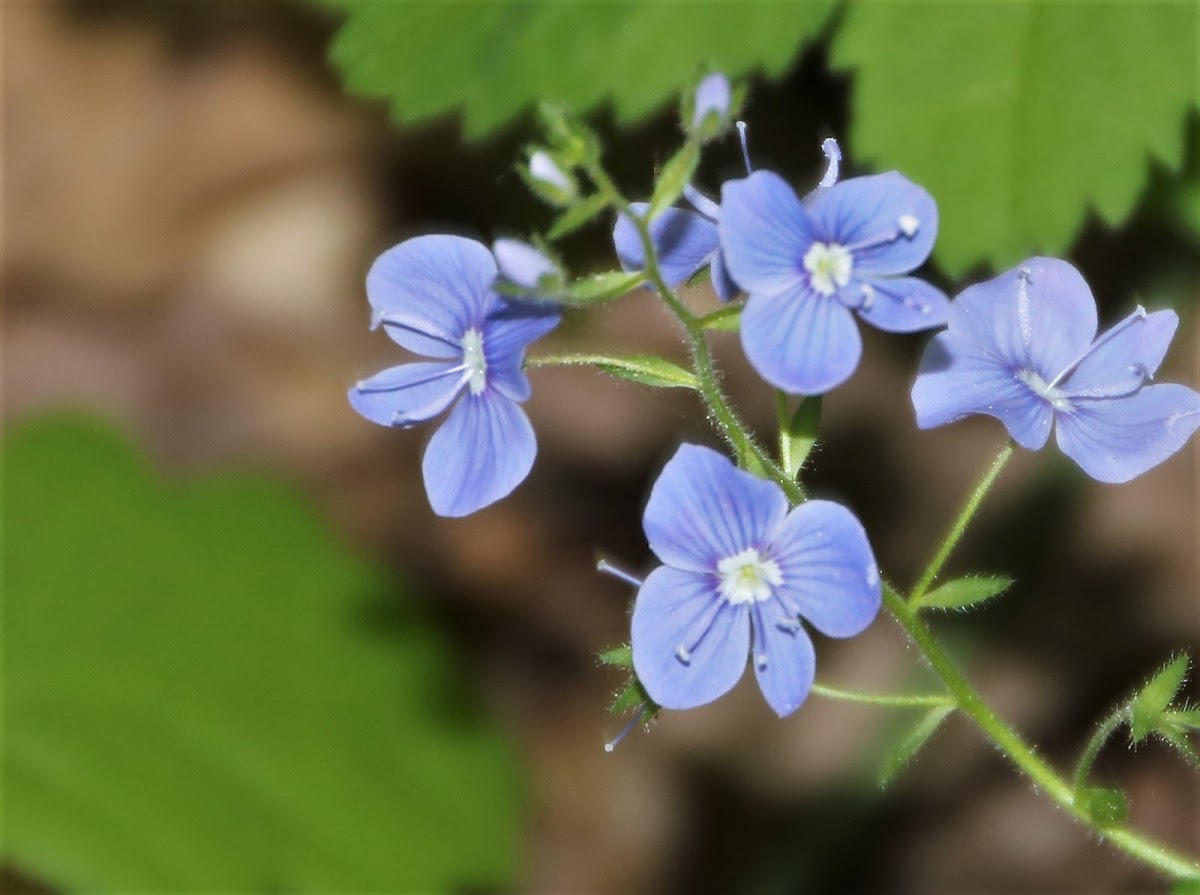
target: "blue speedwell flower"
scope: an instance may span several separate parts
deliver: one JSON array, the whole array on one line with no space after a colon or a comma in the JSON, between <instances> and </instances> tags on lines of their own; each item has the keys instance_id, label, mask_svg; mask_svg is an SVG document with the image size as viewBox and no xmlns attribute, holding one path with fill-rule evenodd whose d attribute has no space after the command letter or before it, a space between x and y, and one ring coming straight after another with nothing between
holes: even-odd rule
<instances>
[{"instance_id":1,"label":"blue speedwell flower","mask_svg":"<svg viewBox=\"0 0 1200 895\"><path fill-rule=\"evenodd\" d=\"M685 443L666 466L653 488L643 519L650 547L664 564L650 573L638 592L632 617L632 653L635 672L651 698L664 708L685 709L708 703L728 691L740 678L750 655L764 697L781 718L795 711L806 698L814 678L814 651L802 619L830 637L850 637L863 631L875 617L881 604L881 585L876 562L862 526L849 510L829 501L811 500L791 510L779 486L738 469L720 453Z\"/></svg>"},{"instance_id":2,"label":"blue speedwell flower","mask_svg":"<svg viewBox=\"0 0 1200 895\"><path fill-rule=\"evenodd\" d=\"M507 496L528 475L537 451L533 429L519 404L529 397L530 386L522 367L525 347L557 325L561 316L556 306L514 301L500 296L492 289L497 271L492 255L483 244L458 236L434 235L412 238L381 254L367 275L367 291L372 310L372 328L380 326L404 349L436 360L398 365L359 383L349 390L349 403L359 414L380 425L406 427L435 417L460 398L426 447L422 466L427 495L435 512L444 516L464 516Z\"/></svg>"},{"instance_id":3,"label":"blue speedwell flower","mask_svg":"<svg viewBox=\"0 0 1200 895\"><path fill-rule=\"evenodd\" d=\"M1200 425L1200 393L1179 384L1146 385L1161 364L1179 321L1170 309L1148 313L1142 307L1096 339L1097 311L1091 291L1079 272L1067 262L1051 258L1035 258L987 282L968 288L950 304L948 330L937 335L926 348L912 393L918 426L929 429L977 412L1001 419L1016 443L1031 450L1043 447L1056 420L1058 446L1096 480L1113 483L1129 481L1176 453Z\"/></svg>"},{"instance_id":4,"label":"blue speedwell flower","mask_svg":"<svg viewBox=\"0 0 1200 895\"><path fill-rule=\"evenodd\" d=\"M849 179L813 193L803 203L785 181L771 172L758 171L742 179L726 182L722 189L720 241L730 273L750 297L741 318L741 340L750 363L770 384L794 394L821 394L844 382L854 372L861 355L861 340L852 312L871 325L890 332L910 332L944 325L948 300L942 292L920 279L904 276L927 259L937 234L937 207L929 193L896 172Z\"/></svg>"}]
</instances>

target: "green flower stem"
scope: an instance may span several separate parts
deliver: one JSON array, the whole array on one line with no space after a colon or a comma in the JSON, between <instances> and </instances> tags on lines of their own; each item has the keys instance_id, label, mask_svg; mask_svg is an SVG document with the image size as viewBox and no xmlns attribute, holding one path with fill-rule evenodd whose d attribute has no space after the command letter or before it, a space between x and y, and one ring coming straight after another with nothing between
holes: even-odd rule
<instances>
[{"instance_id":1,"label":"green flower stem","mask_svg":"<svg viewBox=\"0 0 1200 895\"><path fill-rule=\"evenodd\" d=\"M927 694L873 694L847 690L814 684L811 690L812 694L832 700L899 708L928 707L943 707L955 708L957 704L954 698L948 695Z\"/></svg>"},{"instance_id":2,"label":"green flower stem","mask_svg":"<svg viewBox=\"0 0 1200 895\"><path fill-rule=\"evenodd\" d=\"M1012 441L1008 441L997 456L988 470L975 488L937 552L923 573L909 596L909 602L914 603L923 597L940 572L974 516L983 500L1013 453L1016 446Z\"/></svg>"},{"instance_id":3,"label":"green flower stem","mask_svg":"<svg viewBox=\"0 0 1200 895\"><path fill-rule=\"evenodd\" d=\"M1087 780L1095 760L1102 748L1120 725L1128 720L1129 716L1128 706L1121 706L1111 712L1099 726L1088 742L1082 753L1074 774L1073 787L1076 793L1081 792L1087 784Z\"/></svg>"}]
</instances>

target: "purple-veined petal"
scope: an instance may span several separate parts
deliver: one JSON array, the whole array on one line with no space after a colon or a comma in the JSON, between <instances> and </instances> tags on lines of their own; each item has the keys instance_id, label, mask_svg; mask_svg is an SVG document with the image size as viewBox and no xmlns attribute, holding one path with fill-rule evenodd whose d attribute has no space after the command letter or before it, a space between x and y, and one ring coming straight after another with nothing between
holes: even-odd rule
<instances>
[{"instance_id":1,"label":"purple-veined petal","mask_svg":"<svg viewBox=\"0 0 1200 895\"><path fill-rule=\"evenodd\" d=\"M481 243L461 237L448 235L428 235L410 239L386 251L377 258L367 274L366 288L372 311L372 327L383 324L389 336L403 347L418 354L436 358L456 357L461 353L461 338L469 328L479 326L496 297L491 288L496 275L496 266L491 254Z\"/></svg>"},{"instance_id":2,"label":"purple-veined petal","mask_svg":"<svg viewBox=\"0 0 1200 895\"><path fill-rule=\"evenodd\" d=\"M721 215L719 223L721 247L725 255L725 263L734 280L751 295L774 294L792 289L807 280L802 258L816 237L809 217L792 188L778 176L768 171L758 171L745 178L728 181L722 187Z\"/></svg>"},{"instance_id":3,"label":"purple-veined petal","mask_svg":"<svg viewBox=\"0 0 1200 895\"><path fill-rule=\"evenodd\" d=\"M487 383L513 401L525 401L530 395L529 382L523 370L524 353L527 346L556 327L561 319L560 309L554 304L501 297L485 323L483 342L487 366Z\"/></svg>"},{"instance_id":4,"label":"purple-veined petal","mask_svg":"<svg viewBox=\"0 0 1200 895\"><path fill-rule=\"evenodd\" d=\"M777 608L777 603L754 603L749 610L753 626L753 641L751 659L760 688L767 702L779 717L788 717L803 703L810 691L815 678L815 656L812 643L806 631L798 624L780 625L789 621Z\"/></svg>"},{"instance_id":5,"label":"purple-veined petal","mask_svg":"<svg viewBox=\"0 0 1200 895\"><path fill-rule=\"evenodd\" d=\"M650 224L651 237L658 255L659 268L667 285L673 287L685 282L709 261L720 244L716 224L699 214L685 209L666 208ZM643 270L645 257L637 227L625 214L618 216L613 235L615 247L623 269L629 271ZM643 215L649 207L647 203L631 203L630 208L635 214Z\"/></svg>"},{"instance_id":6,"label":"purple-veined petal","mask_svg":"<svg viewBox=\"0 0 1200 895\"><path fill-rule=\"evenodd\" d=\"M787 500L778 486L736 468L730 460L715 450L684 443L664 468L654 485L644 513L643 526L651 549L666 564L691 571L715 573L718 562L748 549L762 547L787 513Z\"/></svg>"},{"instance_id":7,"label":"purple-veined petal","mask_svg":"<svg viewBox=\"0 0 1200 895\"><path fill-rule=\"evenodd\" d=\"M536 289L544 275L558 273L555 264L540 251L533 246L518 240L505 238L493 241L492 250L500 275L512 283L527 289Z\"/></svg>"},{"instance_id":8,"label":"purple-veined petal","mask_svg":"<svg viewBox=\"0 0 1200 895\"><path fill-rule=\"evenodd\" d=\"M848 637L860 633L875 619L881 604L881 582L876 561L862 525L852 512L839 504L823 500L810 500L790 512L773 539L770 556L778 565L783 581L775 588L779 600L787 610L797 609L802 617L827 636Z\"/></svg>"},{"instance_id":9,"label":"purple-veined petal","mask_svg":"<svg viewBox=\"0 0 1200 895\"><path fill-rule=\"evenodd\" d=\"M1031 258L1019 266L983 283L969 287L950 304L949 329L973 340L979 350L996 355L1016 369L1033 369L1048 383L1083 354L1092 343L1097 323L1095 304L1089 287L1075 268L1063 261L1051 258Z\"/></svg>"},{"instance_id":10,"label":"purple-veined petal","mask_svg":"<svg viewBox=\"0 0 1200 895\"><path fill-rule=\"evenodd\" d=\"M841 291L840 295L851 307L855 307L861 319L873 326L887 332L906 333L944 326L949 314L949 299L941 290L916 277L887 277L853 282Z\"/></svg>"},{"instance_id":11,"label":"purple-veined petal","mask_svg":"<svg viewBox=\"0 0 1200 895\"><path fill-rule=\"evenodd\" d=\"M464 372L460 363L406 363L384 370L358 383L348 391L348 400L353 409L368 420L384 426L406 426L427 420L440 413L452 402L464 383Z\"/></svg>"},{"instance_id":12,"label":"purple-veined petal","mask_svg":"<svg viewBox=\"0 0 1200 895\"><path fill-rule=\"evenodd\" d=\"M1173 310L1162 310L1148 314L1140 309L1101 335L1065 379L1061 385L1066 392L1085 392L1091 389L1100 389L1140 376L1152 376L1161 364L1178 325L1178 316Z\"/></svg>"},{"instance_id":13,"label":"purple-veined petal","mask_svg":"<svg viewBox=\"0 0 1200 895\"><path fill-rule=\"evenodd\" d=\"M718 249L713 255L710 275L713 288L718 298L724 302L728 302L737 296L740 290L737 284L730 275L725 263L723 250Z\"/></svg>"},{"instance_id":14,"label":"purple-veined petal","mask_svg":"<svg viewBox=\"0 0 1200 895\"><path fill-rule=\"evenodd\" d=\"M729 81L723 74L713 73L704 78L697 87L694 98L694 106L691 129L695 130L702 124L709 113L715 111L722 121L728 116L731 102L731 87Z\"/></svg>"},{"instance_id":15,"label":"purple-veined petal","mask_svg":"<svg viewBox=\"0 0 1200 895\"><path fill-rule=\"evenodd\" d=\"M1176 384L1146 386L1134 395L1121 398L1074 401L1071 411L1059 413L1056 437L1059 448L1089 475L1100 482L1121 483L1131 480L1167 459L1181 448L1200 426L1200 394L1187 386Z\"/></svg>"},{"instance_id":16,"label":"purple-veined petal","mask_svg":"<svg viewBox=\"0 0 1200 895\"><path fill-rule=\"evenodd\" d=\"M1016 442L1027 449L1036 450L1044 446L1053 422L1053 412L1048 402L1033 392L1006 363L993 355L985 353L972 341L953 330L936 335L926 347L911 394L919 429L927 429L949 423L971 414L985 414L1000 419Z\"/></svg>"},{"instance_id":17,"label":"purple-veined petal","mask_svg":"<svg viewBox=\"0 0 1200 895\"><path fill-rule=\"evenodd\" d=\"M744 672L749 649L749 623L745 606L732 606L719 599L711 576L664 566L654 569L638 591L632 616L631 639L633 666L639 680L655 703L670 709L689 709L711 702L730 690Z\"/></svg>"},{"instance_id":18,"label":"purple-veined petal","mask_svg":"<svg viewBox=\"0 0 1200 895\"><path fill-rule=\"evenodd\" d=\"M536 441L532 427L520 406L489 388L476 395L466 393L430 440L424 455L422 467L425 485L432 508L437 515L455 517L467 515L506 496L527 477L536 455Z\"/></svg>"},{"instance_id":19,"label":"purple-veined petal","mask_svg":"<svg viewBox=\"0 0 1200 895\"><path fill-rule=\"evenodd\" d=\"M929 193L894 170L884 174L847 179L813 195L807 206L819 241L853 248L855 274L863 275L891 275L908 273L923 263L929 255L935 242L938 226L937 205Z\"/></svg>"},{"instance_id":20,"label":"purple-veined petal","mask_svg":"<svg viewBox=\"0 0 1200 895\"><path fill-rule=\"evenodd\" d=\"M788 291L772 295L751 294L741 316L741 339L746 356L755 369L771 384L792 394L810 395L823 394L848 379L857 367L862 351L861 337L852 313L836 296L824 296L811 292L801 283Z\"/></svg>"}]
</instances>

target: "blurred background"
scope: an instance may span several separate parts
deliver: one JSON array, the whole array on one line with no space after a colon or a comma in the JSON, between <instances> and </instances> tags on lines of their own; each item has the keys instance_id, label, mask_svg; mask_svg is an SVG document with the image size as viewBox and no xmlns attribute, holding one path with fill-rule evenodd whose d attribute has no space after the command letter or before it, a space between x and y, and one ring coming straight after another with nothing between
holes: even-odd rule
<instances>
[{"instance_id":1,"label":"blurred background","mask_svg":"<svg viewBox=\"0 0 1200 895\"><path fill-rule=\"evenodd\" d=\"M363 275L377 252L418 232L524 236L551 221L511 168L536 134L528 102L485 121L478 96L496 60L456 61L467 111L405 108L349 95L327 51L352 3L7 0L3 6L4 736L2 889L14 892L882 892L1149 891L1159 884L1039 798L964 721L952 718L886 792L875 783L881 761L915 718L817 700L779 722L748 680L713 706L663 717L607 755L601 747L624 723L605 711L622 675L596 664L596 651L626 640L630 588L593 570L600 555L635 571L652 566L639 521L648 484L682 439L712 442L696 402L581 370L538 369L528 406L541 447L533 475L508 499L461 521L431 515L418 469L427 430L387 431L360 420L344 401L349 384L399 360L395 344L369 329ZM1019 583L1000 601L938 626L983 693L1064 769L1108 708L1199 636L1196 442L1127 487L1098 486L1052 451L1018 454L952 566L1010 575ZM1164 119L1138 150L1125 187L1062 206L1040 185L981 219L968 204L1002 177L977 158L958 192L895 158L875 156L869 103L880 76L853 56L870 30L848 5L815 3L804 32L781 32L763 59L744 59L754 160L803 186L820 177L820 139L839 136L851 174L900 166L939 198L948 247L925 271L950 292L1041 249L1072 259L1095 289L1105 323L1124 317L1135 302L1177 308L1183 322L1160 379L1200 382L1198 143L1194 85ZM923 339L865 332L865 361L853 380L827 397L811 490L856 508L891 579L910 581L1005 435L984 418L918 433L906 395ZM1103 752L1097 775L1126 791L1134 825L1184 848L1200 848L1196 779L1178 757L1151 743ZM674 100L626 102L592 108L618 182L640 197L679 138ZM930 686L898 627L883 616L863 637L818 643L819 681L889 692ZM671 322L645 292L568 322L534 350L685 351ZM773 398L742 361L736 334L712 337L732 396L765 434L773 422ZM606 221L569 238L562 252L577 273L613 266ZM592 60L597 84L653 39L634 23ZM741 166L730 139L706 156L699 181L711 191ZM536 4L449 4L464 29L484 7L515 28ZM1029 206L1061 231L1008 226L1001 241L970 243ZM1121 148L1096 144L1068 165L1124 164ZM934 32L920 62L891 73L901 82L941 64ZM399 49L387 65L418 84L431 75ZM1112 78L1087 52L1061 48L1069 67ZM507 87L536 89L537 65L506 69ZM722 4L688 3L674 13L703 24ZM438 54L457 57L458 27L437 28ZM354 92L382 95L345 56ZM957 107L913 94L950 125ZM602 3L571 9L583 34ZM1035 105L1034 123L1076 112ZM1055 162L1032 151L1020 163L1041 171ZM704 58L673 75L683 87ZM1167 88L1133 102L1156 108ZM705 284L688 300L713 304Z\"/></svg>"}]
</instances>

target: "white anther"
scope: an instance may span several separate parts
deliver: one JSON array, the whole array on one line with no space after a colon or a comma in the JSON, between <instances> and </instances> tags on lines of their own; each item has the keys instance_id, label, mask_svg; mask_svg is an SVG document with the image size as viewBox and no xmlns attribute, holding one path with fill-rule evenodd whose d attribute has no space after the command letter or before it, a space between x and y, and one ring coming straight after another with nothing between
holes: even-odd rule
<instances>
[{"instance_id":1,"label":"white anther","mask_svg":"<svg viewBox=\"0 0 1200 895\"><path fill-rule=\"evenodd\" d=\"M916 234L920 226L920 221L915 215L909 214L904 214L899 217L897 224L901 232L906 237L911 238Z\"/></svg>"}]
</instances>

